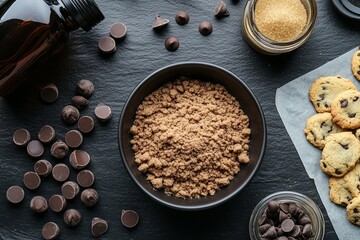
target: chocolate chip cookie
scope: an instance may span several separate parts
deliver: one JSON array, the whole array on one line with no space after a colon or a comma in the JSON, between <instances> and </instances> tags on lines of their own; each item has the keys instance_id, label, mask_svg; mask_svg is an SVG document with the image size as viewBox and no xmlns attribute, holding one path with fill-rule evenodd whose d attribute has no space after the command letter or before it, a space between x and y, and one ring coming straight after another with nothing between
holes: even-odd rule
<instances>
[{"instance_id":1,"label":"chocolate chip cookie","mask_svg":"<svg viewBox=\"0 0 360 240\"><path fill-rule=\"evenodd\" d=\"M341 128L332 122L332 116L331 114L326 112L327 113L318 113L310 117L307 121L306 126L304 130L304 132L308 141L313 145L321 149L325 146L326 141L326 137L330 134L344 131Z\"/></svg>"},{"instance_id":2,"label":"chocolate chip cookie","mask_svg":"<svg viewBox=\"0 0 360 240\"><path fill-rule=\"evenodd\" d=\"M341 92L333 101L331 105L331 112L333 119L333 121L337 124L342 128L349 129L356 129L360 127L360 92L356 90L346 90L348 91Z\"/></svg>"},{"instance_id":3,"label":"chocolate chip cookie","mask_svg":"<svg viewBox=\"0 0 360 240\"><path fill-rule=\"evenodd\" d=\"M359 49L354 53L351 64L351 68L353 73L356 78L356 79L360 81L360 46Z\"/></svg>"},{"instance_id":4,"label":"chocolate chip cookie","mask_svg":"<svg viewBox=\"0 0 360 240\"><path fill-rule=\"evenodd\" d=\"M341 177L354 168L358 161L360 156L360 141L356 138L354 134L350 132L342 132L329 135L326 140L327 141L324 148L322 152L322 158L320 161L320 166L323 172L324 172L331 176L337 177Z\"/></svg>"},{"instance_id":5,"label":"chocolate chip cookie","mask_svg":"<svg viewBox=\"0 0 360 240\"><path fill-rule=\"evenodd\" d=\"M313 104L317 112L330 112L330 108L334 98L336 98L338 94L344 91L352 89L357 90L356 86L348 79L344 78L340 76L330 76L326 77L322 77L315 80L309 90L309 96L310 100Z\"/></svg>"},{"instance_id":6,"label":"chocolate chip cookie","mask_svg":"<svg viewBox=\"0 0 360 240\"><path fill-rule=\"evenodd\" d=\"M347 205L346 209L348 217L348 220L352 223L356 225L360 226L360 195L351 200L349 204Z\"/></svg>"},{"instance_id":7,"label":"chocolate chip cookie","mask_svg":"<svg viewBox=\"0 0 360 240\"><path fill-rule=\"evenodd\" d=\"M352 197L356 197L356 196L360 195L360 164L356 164L355 168L350 171L344 176L344 180L345 182L347 187L351 193Z\"/></svg>"},{"instance_id":8,"label":"chocolate chip cookie","mask_svg":"<svg viewBox=\"0 0 360 240\"><path fill-rule=\"evenodd\" d=\"M347 206L351 200L352 199L352 195L348 188L348 187L344 178L333 177L329 177L329 197L332 202L338 205L345 206Z\"/></svg>"}]
</instances>

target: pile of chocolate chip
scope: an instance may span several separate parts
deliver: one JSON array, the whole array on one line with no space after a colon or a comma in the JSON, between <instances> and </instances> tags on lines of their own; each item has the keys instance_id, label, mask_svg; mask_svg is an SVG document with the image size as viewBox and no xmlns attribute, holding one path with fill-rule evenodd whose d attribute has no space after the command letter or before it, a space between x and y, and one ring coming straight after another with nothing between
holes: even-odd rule
<instances>
[{"instance_id":1,"label":"pile of chocolate chip","mask_svg":"<svg viewBox=\"0 0 360 240\"><path fill-rule=\"evenodd\" d=\"M280 202L272 200L268 204L260 218L258 222L259 226L259 233L262 240L272 239L283 240L294 240L298 239L305 240L309 239L314 236L313 228L312 223L310 218L302 208L297 203L289 201L290 202Z\"/></svg>"}]
</instances>

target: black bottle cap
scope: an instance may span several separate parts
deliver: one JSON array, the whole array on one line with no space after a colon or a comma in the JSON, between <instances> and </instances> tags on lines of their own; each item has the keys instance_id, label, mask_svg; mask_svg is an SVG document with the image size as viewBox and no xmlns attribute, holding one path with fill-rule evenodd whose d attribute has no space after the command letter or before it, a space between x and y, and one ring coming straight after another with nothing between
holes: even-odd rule
<instances>
[{"instance_id":1,"label":"black bottle cap","mask_svg":"<svg viewBox=\"0 0 360 240\"><path fill-rule=\"evenodd\" d=\"M80 27L86 31L88 31L97 24L104 19L104 16L98 7L94 0L62 0L63 3L66 8L71 16L72 16L79 25Z\"/></svg>"},{"instance_id":2,"label":"black bottle cap","mask_svg":"<svg viewBox=\"0 0 360 240\"><path fill-rule=\"evenodd\" d=\"M339 12L345 16L355 20L360 20L360 1L358 0L333 0L333 3L335 6L339 11Z\"/></svg>"}]
</instances>

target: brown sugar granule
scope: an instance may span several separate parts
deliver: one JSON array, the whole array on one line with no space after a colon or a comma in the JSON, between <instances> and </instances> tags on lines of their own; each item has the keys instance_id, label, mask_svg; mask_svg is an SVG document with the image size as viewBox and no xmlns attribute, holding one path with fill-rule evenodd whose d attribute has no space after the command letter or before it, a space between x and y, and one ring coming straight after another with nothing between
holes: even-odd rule
<instances>
[{"instance_id":1,"label":"brown sugar granule","mask_svg":"<svg viewBox=\"0 0 360 240\"><path fill-rule=\"evenodd\" d=\"M307 13L305 8L301 0L258 0L255 6L255 23L258 29L263 35L271 40L283 42L292 40L299 36L303 30L306 25L307 19Z\"/></svg>"},{"instance_id":2,"label":"brown sugar granule","mask_svg":"<svg viewBox=\"0 0 360 240\"><path fill-rule=\"evenodd\" d=\"M138 170L144 173L155 189L163 189L167 194L182 198L199 198L203 196L214 195L217 190L229 183L240 170L240 164L249 162L248 152L249 148L249 137L251 133L249 126L249 119L242 110L238 101L221 85L195 80L180 78L173 82L168 82L145 98L142 104L138 107L133 125L130 130L133 136L131 141L135 155L135 161L138 165Z\"/></svg>"}]
</instances>

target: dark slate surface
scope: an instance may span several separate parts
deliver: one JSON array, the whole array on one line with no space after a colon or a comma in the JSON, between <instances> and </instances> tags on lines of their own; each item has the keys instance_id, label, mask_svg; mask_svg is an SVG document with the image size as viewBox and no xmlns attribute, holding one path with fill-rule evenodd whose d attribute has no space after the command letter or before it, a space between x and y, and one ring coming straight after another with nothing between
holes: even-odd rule
<instances>
[{"instance_id":1,"label":"dark slate surface","mask_svg":"<svg viewBox=\"0 0 360 240\"><path fill-rule=\"evenodd\" d=\"M95 216L107 219L109 223L109 231L101 239L248 239L248 222L252 209L263 197L280 190L291 190L303 193L312 198L322 208L326 221L326 239L338 239L323 207L312 180L308 177L276 110L274 100L276 89L284 84L333 59L359 44L360 34L357 23L346 19L338 13L330 1L318 1L318 20L313 34L307 43L295 52L281 56L273 57L263 56L252 49L245 43L241 33L242 12L246 1L227 1L231 16L217 21L212 15L216 1L167 1L101 0L98 4L106 16L105 20L90 32L77 31L72 33L67 46L56 59L45 64L35 71L32 84L28 84L12 97L0 100L0 205L0 239L41 239L41 229L44 223L50 220L57 222L61 229L61 239L92 239L90 231L90 220ZM182 212L159 205L144 194L131 179L125 169L120 157L117 140L118 121L123 104L137 84L153 71L168 64L191 60L214 63L233 72L249 85L262 105L268 126L268 142L265 157L258 172L250 184L234 198L224 204L213 209L197 212ZM28 128L34 138L42 125L51 124L57 131L57 137L62 138L67 130L73 128L63 124L59 117L62 107L70 102L76 82L84 77L95 83L96 93L91 97L90 106L82 113L92 115L96 104L104 102L113 108L113 118L107 125L97 123L95 131L86 137L83 146L92 156L91 170L96 174L95 187L100 195L99 205L92 209L83 209L79 199L70 202L68 206L78 208L83 216L82 224L74 229L66 228L60 216L50 211L40 216L33 214L28 207L31 197L38 194L47 197L59 192L59 184L52 180L44 181L39 190L31 192L27 188L25 201L18 207L9 206L4 196L8 187L15 184L22 185L22 177L25 172L32 169L35 160L29 158L23 149L16 147L11 140L14 130L21 127ZM123 21L128 26L128 35L124 41L118 44L118 51L110 58L104 58L98 53L97 44L100 37L108 34L109 25L117 21ZM50 105L42 103L38 94L39 86L47 82L54 82L59 86L60 97L56 103ZM139 212L141 220L135 229L129 230L121 226L119 218L122 209L133 209ZM154 33L151 28L152 19L158 13L163 17L170 19L170 25L160 34ZM197 31L198 25L203 19L213 22L214 30L212 35L203 38ZM168 52L164 47L164 38L173 34L180 40L180 48L175 52ZM187 10L191 16L187 26L178 26L173 19L177 10ZM55 163L49 156L48 147L45 156ZM70 179L76 178L73 170Z\"/></svg>"}]
</instances>

